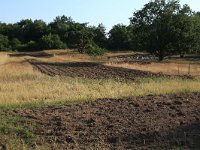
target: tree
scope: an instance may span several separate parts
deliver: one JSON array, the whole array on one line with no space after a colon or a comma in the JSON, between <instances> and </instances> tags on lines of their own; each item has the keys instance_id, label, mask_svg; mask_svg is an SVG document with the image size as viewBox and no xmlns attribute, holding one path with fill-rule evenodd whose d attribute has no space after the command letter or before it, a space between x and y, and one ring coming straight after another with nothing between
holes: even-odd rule
<instances>
[{"instance_id":1,"label":"tree","mask_svg":"<svg viewBox=\"0 0 200 150\"><path fill-rule=\"evenodd\" d=\"M200 53L200 12L195 13L192 17L192 19L194 26L192 33L192 34L194 38L194 42L192 43L193 45L193 50L192 48L193 52L198 53Z\"/></svg>"},{"instance_id":2,"label":"tree","mask_svg":"<svg viewBox=\"0 0 200 150\"><path fill-rule=\"evenodd\" d=\"M64 43L68 44L69 33L70 27L74 22L71 17L69 17L62 15L64 16L57 16L54 20L54 21L49 24L49 28L51 29L51 33L53 34L57 34Z\"/></svg>"},{"instance_id":3,"label":"tree","mask_svg":"<svg viewBox=\"0 0 200 150\"><path fill-rule=\"evenodd\" d=\"M12 48L12 50L19 50L21 47L22 46L21 41L20 41L16 38L15 38L11 40L10 43L10 44Z\"/></svg>"},{"instance_id":4,"label":"tree","mask_svg":"<svg viewBox=\"0 0 200 150\"><path fill-rule=\"evenodd\" d=\"M140 48L142 48L158 56L161 62L165 56L170 55L176 52L184 49L188 49L190 47L185 47L190 42L192 37L190 33L192 26L189 18L192 13L189 7L184 6L182 9L178 0L168 0L170 1L162 0L154 0L145 5L142 9L134 13L133 17L130 18L131 26L134 28L132 33L138 36L139 40L138 40ZM184 46L179 47L177 46L184 42L188 43Z\"/></svg>"},{"instance_id":5,"label":"tree","mask_svg":"<svg viewBox=\"0 0 200 150\"><path fill-rule=\"evenodd\" d=\"M184 54L187 53L192 52L196 44L195 40L196 36L195 26L196 26L194 21L193 20L192 14L193 14L189 6L188 5L184 5L183 8L181 8L177 14L173 16L173 28L172 30L173 34L173 38L170 38L174 41L172 41L174 49L174 54L180 54L181 57L184 57Z\"/></svg>"},{"instance_id":6,"label":"tree","mask_svg":"<svg viewBox=\"0 0 200 150\"><path fill-rule=\"evenodd\" d=\"M33 21L30 19L24 19L26 20L21 20L21 21L17 23L18 27L19 27L18 36L17 36L19 40L23 42L23 43L27 43L32 40L33 32L31 30L32 24L33 26Z\"/></svg>"},{"instance_id":7,"label":"tree","mask_svg":"<svg viewBox=\"0 0 200 150\"><path fill-rule=\"evenodd\" d=\"M0 35L0 51L4 51L9 50L10 46L9 48L9 42L8 37L1 34Z\"/></svg>"},{"instance_id":8,"label":"tree","mask_svg":"<svg viewBox=\"0 0 200 150\"><path fill-rule=\"evenodd\" d=\"M94 31L94 36L93 40L96 45L102 48L106 48L108 43L107 44L106 30L105 26L102 24L100 24L96 27L92 27L93 33Z\"/></svg>"},{"instance_id":9,"label":"tree","mask_svg":"<svg viewBox=\"0 0 200 150\"><path fill-rule=\"evenodd\" d=\"M131 33L128 27L124 25L118 24L119 25L115 25L109 32L109 48L112 49L125 50L130 49L131 45L130 40L131 42Z\"/></svg>"},{"instance_id":10,"label":"tree","mask_svg":"<svg viewBox=\"0 0 200 150\"><path fill-rule=\"evenodd\" d=\"M92 30L87 25L87 23L73 23L70 28L68 35L69 35L68 40L69 44L70 42L70 47L77 48L80 53L84 53L84 51L89 45L93 43L94 34Z\"/></svg>"},{"instance_id":11,"label":"tree","mask_svg":"<svg viewBox=\"0 0 200 150\"><path fill-rule=\"evenodd\" d=\"M55 34L48 34L50 35L45 35L40 39L39 44L40 49L44 49L42 50L49 49L62 49L67 47L66 44L65 44L61 41L59 36Z\"/></svg>"},{"instance_id":12,"label":"tree","mask_svg":"<svg viewBox=\"0 0 200 150\"><path fill-rule=\"evenodd\" d=\"M45 35L49 34L50 30L47 25L43 20L34 20L32 24L31 25L29 32L30 32L29 35L31 35L31 40L36 41L37 41L44 35Z\"/></svg>"}]
</instances>

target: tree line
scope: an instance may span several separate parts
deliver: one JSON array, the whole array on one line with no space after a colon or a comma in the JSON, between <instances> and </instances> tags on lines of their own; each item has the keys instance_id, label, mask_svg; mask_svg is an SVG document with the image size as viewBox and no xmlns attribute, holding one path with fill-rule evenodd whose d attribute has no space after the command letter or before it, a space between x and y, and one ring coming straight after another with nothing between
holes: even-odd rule
<instances>
[{"instance_id":1,"label":"tree line","mask_svg":"<svg viewBox=\"0 0 200 150\"><path fill-rule=\"evenodd\" d=\"M142 9L133 13L133 15L130 19L130 24L128 25L118 24L112 27L112 29L107 33L104 25L100 24L97 26L89 26L88 23L79 23L74 21L71 17L61 16L56 17L53 21L48 24L42 20L36 20L26 19L16 23L8 24L0 22L0 50L3 51L9 50L24 51L31 51L49 49L60 49L71 48L78 49L79 53L83 53L89 49L91 50L87 52L93 53L94 48L100 51L107 49L112 50L128 50L147 51L159 57L159 60L163 60L165 56L169 56L173 54L179 54L182 56L187 53L200 52L200 12L195 12L187 5L181 6L179 0L154 0L144 5Z\"/></svg>"}]
</instances>

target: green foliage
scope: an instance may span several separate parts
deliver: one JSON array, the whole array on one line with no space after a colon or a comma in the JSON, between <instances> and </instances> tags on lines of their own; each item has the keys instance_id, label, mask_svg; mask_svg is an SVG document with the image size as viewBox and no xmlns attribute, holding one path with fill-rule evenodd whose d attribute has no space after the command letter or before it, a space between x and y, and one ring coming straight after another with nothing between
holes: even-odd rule
<instances>
[{"instance_id":1,"label":"green foliage","mask_svg":"<svg viewBox=\"0 0 200 150\"><path fill-rule=\"evenodd\" d=\"M98 46L102 48L107 48L108 44L108 41L106 35L106 29L104 25L103 24L100 24L96 27L92 27L92 28L94 35L93 42Z\"/></svg>"},{"instance_id":2,"label":"green foliage","mask_svg":"<svg viewBox=\"0 0 200 150\"><path fill-rule=\"evenodd\" d=\"M135 38L135 42L140 46L140 49L144 49L158 56L160 61L166 56L177 53L184 53L193 48L195 40L195 36L192 35L193 27L194 24L192 22L191 17L193 14L189 6L185 5L181 7L178 0L171 0L167 1L163 0L154 0L145 5L142 9L134 13L133 17L130 18L132 29L132 34L139 38Z\"/></svg>"},{"instance_id":3,"label":"green foliage","mask_svg":"<svg viewBox=\"0 0 200 150\"><path fill-rule=\"evenodd\" d=\"M184 55L185 53L198 52L200 51L200 12L192 12L188 5L181 6L178 0L153 0L148 3L140 10L135 12L130 19L131 24L127 26L119 24L115 25L109 32L107 37L106 29L103 24L99 24L97 27L93 26L88 26L88 23L79 23L74 21L69 17L61 16L56 17L53 21L48 24L41 20L37 20L25 19L13 24L0 23L0 50L3 51L10 49L15 50L22 50L31 51L47 49L62 49L67 47L77 49L81 53L85 53L87 47L94 44L101 48L116 50L128 50L132 49L137 50L145 50L158 56L160 61L166 56L176 54Z\"/></svg>"},{"instance_id":4,"label":"green foliage","mask_svg":"<svg viewBox=\"0 0 200 150\"><path fill-rule=\"evenodd\" d=\"M84 52L87 46L88 47L93 41L93 39L94 35L92 31L88 26L87 28L87 24L73 23L73 24L70 29L69 33L69 37L68 42L69 42L71 46L69 47L77 48L80 53L84 53Z\"/></svg>"},{"instance_id":5,"label":"green foliage","mask_svg":"<svg viewBox=\"0 0 200 150\"><path fill-rule=\"evenodd\" d=\"M193 28L194 26L192 34L195 40L193 43L194 46L192 50L194 51L192 52L199 53L200 53L200 12L197 12L197 13L193 15L192 19L193 23Z\"/></svg>"},{"instance_id":6,"label":"green foliage","mask_svg":"<svg viewBox=\"0 0 200 150\"><path fill-rule=\"evenodd\" d=\"M69 44L68 41L70 37L69 38L69 33L70 29L73 25L74 21L69 17L67 17L63 15L64 16L59 16L54 19L54 21L49 24L49 28L51 29L51 33L53 34L57 34L64 43L68 45Z\"/></svg>"},{"instance_id":7,"label":"green foliage","mask_svg":"<svg viewBox=\"0 0 200 150\"><path fill-rule=\"evenodd\" d=\"M51 34L43 36L40 40L39 43L41 49L63 49L67 47L62 41L61 41L59 36L54 34Z\"/></svg>"},{"instance_id":8,"label":"green foliage","mask_svg":"<svg viewBox=\"0 0 200 150\"><path fill-rule=\"evenodd\" d=\"M12 48L12 50L16 50L20 49L20 48L22 45L21 41L18 40L20 39L15 38L11 40L10 43L10 44Z\"/></svg>"},{"instance_id":9,"label":"green foliage","mask_svg":"<svg viewBox=\"0 0 200 150\"><path fill-rule=\"evenodd\" d=\"M13 138L13 139L16 138L16 139L19 138L26 142L27 143L33 142L32 141L35 137L33 133L26 129L23 125L24 121L25 122L27 121L22 118L17 116L6 116L2 115L1 117L0 115L0 135L4 135L2 136L0 136L0 142L2 141L4 136L9 136ZM4 143L0 143L1 144L3 144Z\"/></svg>"},{"instance_id":10,"label":"green foliage","mask_svg":"<svg viewBox=\"0 0 200 150\"><path fill-rule=\"evenodd\" d=\"M119 24L117 25L116 25L110 30L109 35L109 48L111 49L124 50L131 49L131 33L129 29L130 28L124 25Z\"/></svg>"},{"instance_id":11,"label":"green foliage","mask_svg":"<svg viewBox=\"0 0 200 150\"><path fill-rule=\"evenodd\" d=\"M6 51L10 49L8 37L1 34L0 35L0 51Z\"/></svg>"},{"instance_id":12,"label":"green foliage","mask_svg":"<svg viewBox=\"0 0 200 150\"><path fill-rule=\"evenodd\" d=\"M37 43L36 42L31 40L32 41L30 41L26 44L26 48L27 50L31 50L32 51L37 50Z\"/></svg>"},{"instance_id":13,"label":"green foliage","mask_svg":"<svg viewBox=\"0 0 200 150\"><path fill-rule=\"evenodd\" d=\"M52 22L49 25L53 34L57 34L63 42L69 46L69 48L77 48L80 53L83 53L85 49L93 40L94 34L92 30L87 25L87 23L78 23L73 21L70 17L62 16L60 17L56 17L56 19Z\"/></svg>"},{"instance_id":14,"label":"green foliage","mask_svg":"<svg viewBox=\"0 0 200 150\"><path fill-rule=\"evenodd\" d=\"M98 47L98 46L93 44L92 46L92 44L90 45L86 48L85 53L92 56L101 56L105 54L106 53L106 49Z\"/></svg>"}]
</instances>

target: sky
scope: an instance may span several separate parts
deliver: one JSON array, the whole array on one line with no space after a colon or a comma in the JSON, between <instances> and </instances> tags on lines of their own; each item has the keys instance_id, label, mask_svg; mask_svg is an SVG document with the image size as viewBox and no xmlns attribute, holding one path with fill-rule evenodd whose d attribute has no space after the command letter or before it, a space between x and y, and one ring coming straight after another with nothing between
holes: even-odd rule
<instances>
[{"instance_id":1,"label":"sky","mask_svg":"<svg viewBox=\"0 0 200 150\"><path fill-rule=\"evenodd\" d=\"M86 22L90 23L88 24L97 26L99 23L103 23L105 27L109 30L115 25L119 23L127 25L129 24L129 18L132 17L134 11L139 10L147 3L151 0L0 0L0 22L13 23L18 22L23 19L41 19L48 23L52 21L56 16L60 16L65 15L72 18L73 20L81 23ZM188 4L192 9L196 11L200 11L200 0L180 0L180 4Z\"/></svg>"}]
</instances>

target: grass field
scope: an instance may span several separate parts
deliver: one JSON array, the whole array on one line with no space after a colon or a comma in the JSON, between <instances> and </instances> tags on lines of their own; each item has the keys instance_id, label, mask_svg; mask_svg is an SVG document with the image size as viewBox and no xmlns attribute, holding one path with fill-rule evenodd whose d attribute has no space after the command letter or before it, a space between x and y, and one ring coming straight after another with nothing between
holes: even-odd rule
<instances>
[{"instance_id":1,"label":"grass field","mask_svg":"<svg viewBox=\"0 0 200 150\"><path fill-rule=\"evenodd\" d=\"M110 66L121 67L126 68L139 70L148 71L156 73L162 73L170 75L187 75L196 76L200 76L200 64L192 63L186 63L176 62L178 63L172 62L167 62L162 63L155 62L147 64L132 63L134 64L126 63L107 63L106 65Z\"/></svg>"},{"instance_id":2,"label":"grass field","mask_svg":"<svg viewBox=\"0 0 200 150\"><path fill-rule=\"evenodd\" d=\"M0 53L0 109L4 109L9 110L14 108L41 107L48 105L52 105L59 104L89 101L95 100L99 98L121 98L133 96L180 93L200 92L200 65L196 63L190 66L190 74L194 78L178 77L142 77L137 78L133 81L109 79L93 79L76 77L76 78L64 76L50 76L43 74L34 68L27 60L33 59L37 61L48 62L97 62L109 66L133 69L152 72L155 73L160 73L171 75L188 75L188 67L190 63L185 62L183 63L172 62L168 63L159 63L141 64L135 63L131 64L127 63L113 63L107 57L121 55L125 55L122 53L110 53L102 57L91 57L76 53L70 50L66 51L45 51L45 53L52 54L54 55L50 58L42 57L35 57L27 55L20 57L11 57L5 53ZM7 143L7 147L10 149L22 149L28 149L27 144L35 137L31 130L25 130L21 123L25 121L29 128L34 126L22 118L17 116L4 115L0 117L0 135L0 143ZM38 149L46 149L43 147L38 147ZM129 52L127 53L132 55L135 53ZM19 141L17 137L21 138ZM12 140L9 139L13 136Z\"/></svg>"},{"instance_id":3,"label":"grass field","mask_svg":"<svg viewBox=\"0 0 200 150\"><path fill-rule=\"evenodd\" d=\"M95 80L91 79L75 78L65 77L59 76L51 77L43 74L36 70L27 62L22 61L26 58L11 58L3 54L1 60L3 61L0 70L0 106L4 106L9 107L13 105L22 105L28 103L33 103L37 104L46 103L51 102L51 103L64 101L63 102L77 101L94 100L98 98L117 98L122 97L142 95L153 94L160 94L182 92L188 92L199 91L200 89L199 79L197 78L193 80L192 79L170 78L166 78L162 77L158 78L138 78L137 82L129 81L118 81L110 79L103 79ZM55 61L55 59L61 60L56 57L54 57L49 60L46 57L46 61ZM148 71L152 70L155 71L153 67L148 67ZM136 69L140 69L145 70L145 65L141 68L133 68ZM155 70L159 73L158 69L163 70L163 67L160 67ZM118 67L128 67L125 65L121 65ZM74 59L68 59L68 61L72 61ZM165 71L170 71L167 67ZM39 60L42 61L41 57ZM172 66L170 63L170 67Z\"/></svg>"}]
</instances>

